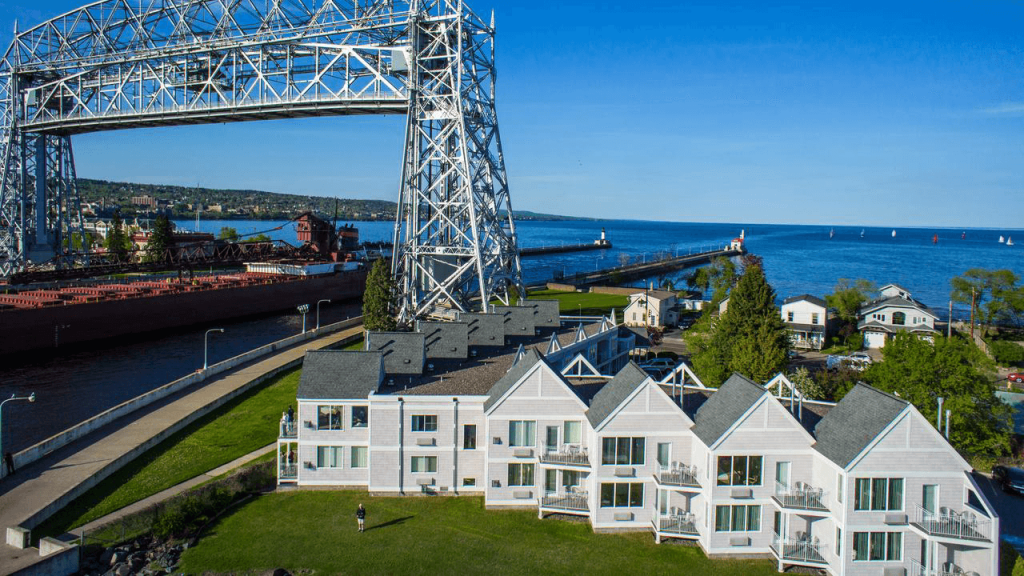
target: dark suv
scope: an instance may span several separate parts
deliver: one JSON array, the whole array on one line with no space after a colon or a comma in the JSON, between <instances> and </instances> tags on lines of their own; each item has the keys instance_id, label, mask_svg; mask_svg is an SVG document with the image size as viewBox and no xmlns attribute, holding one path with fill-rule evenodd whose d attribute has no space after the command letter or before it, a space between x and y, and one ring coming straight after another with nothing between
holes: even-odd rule
<instances>
[{"instance_id":1,"label":"dark suv","mask_svg":"<svg viewBox=\"0 0 1024 576\"><path fill-rule=\"evenodd\" d=\"M1024 469L998 465L992 468L992 476L995 481L999 483L1004 492L1015 492L1019 494L1024 494Z\"/></svg>"}]
</instances>

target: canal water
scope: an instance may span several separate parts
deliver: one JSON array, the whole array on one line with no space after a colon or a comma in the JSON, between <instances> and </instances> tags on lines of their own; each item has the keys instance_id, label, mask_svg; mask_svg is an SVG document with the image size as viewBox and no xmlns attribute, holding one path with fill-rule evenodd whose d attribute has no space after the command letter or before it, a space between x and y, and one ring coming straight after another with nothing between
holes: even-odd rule
<instances>
[{"instance_id":1,"label":"canal water","mask_svg":"<svg viewBox=\"0 0 1024 576\"><path fill-rule=\"evenodd\" d=\"M527 258L523 262L525 280L530 284L546 281L554 275L614 267L627 258L634 263L662 255L695 252L722 246L745 230L747 248L764 259L766 273L779 299L805 293L822 296L830 292L839 278L865 278L879 285L894 282L903 285L945 319L951 278L973 267L1024 271L1024 230L896 228L881 228L618 221L526 221L517 223L521 246L526 247L593 242L604 227L613 249ZM33 406L23 402L8 403L3 410L3 447L19 450L135 396L177 379L201 367L205 325L162 335L99 343L91 347L0 359L0 398L36 392L38 400ZM210 362L215 362L300 332L302 319L294 312L217 324L227 333L211 335ZM198 230L217 234L223 226L235 227L240 234L266 233L273 238L295 243L294 223L253 221L203 221ZM391 222L358 222L362 241L391 241L393 226ZM359 314L360 302L323 306L321 323L329 323ZM998 243L999 235L1019 237L1017 247ZM195 222L177 222L179 228L194 230ZM682 272L671 278L682 288ZM961 316L965 311L958 307L953 316Z\"/></svg>"}]
</instances>

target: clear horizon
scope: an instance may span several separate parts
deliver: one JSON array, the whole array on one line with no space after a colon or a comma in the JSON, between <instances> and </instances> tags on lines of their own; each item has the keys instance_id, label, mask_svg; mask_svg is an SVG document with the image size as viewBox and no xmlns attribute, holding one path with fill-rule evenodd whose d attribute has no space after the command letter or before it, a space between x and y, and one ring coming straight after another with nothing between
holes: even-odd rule
<instances>
[{"instance_id":1,"label":"clear horizon","mask_svg":"<svg viewBox=\"0 0 1024 576\"><path fill-rule=\"evenodd\" d=\"M799 6L745 2L724 6L656 1L638 11L602 0L542 6L496 0L470 2L479 15L495 10L498 29L498 109L514 209L592 218L723 223L998 229L1020 224L1014 210L1024 189L1024 50L1020 43L1024 5L1016 2L880 3ZM75 137L78 175L103 180L396 201L402 151L404 116L307 119L98 133ZM0 41L9 44L15 19L23 30L85 4L79 0L0 0L8 23Z\"/></svg>"}]
</instances>

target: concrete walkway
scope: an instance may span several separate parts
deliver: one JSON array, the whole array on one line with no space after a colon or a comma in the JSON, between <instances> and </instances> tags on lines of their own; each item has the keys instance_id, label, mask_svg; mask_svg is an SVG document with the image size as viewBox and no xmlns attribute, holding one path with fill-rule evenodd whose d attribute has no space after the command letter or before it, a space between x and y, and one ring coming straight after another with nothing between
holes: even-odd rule
<instances>
[{"instance_id":1,"label":"concrete walkway","mask_svg":"<svg viewBox=\"0 0 1024 576\"><path fill-rule=\"evenodd\" d=\"M124 417L46 456L0 481L0 527L5 531L18 526L31 529L91 487L142 453L201 416L248 389L267 375L276 373L287 367L299 365L307 350L327 348L363 333L360 326L312 340L255 361L211 379L197 387L187 389ZM38 550L34 548L21 549L5 544L0 547L0 574L9 574L32 565L40 559Z\"/></svg>"}]
</instances>

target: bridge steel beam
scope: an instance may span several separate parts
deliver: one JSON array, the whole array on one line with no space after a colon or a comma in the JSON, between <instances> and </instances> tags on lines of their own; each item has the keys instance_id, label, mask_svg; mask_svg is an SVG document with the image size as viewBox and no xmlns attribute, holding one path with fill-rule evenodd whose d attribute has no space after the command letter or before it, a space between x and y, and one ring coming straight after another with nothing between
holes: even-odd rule
<instances>
[{"instance_id":1,"label":"bridge steel beam","mask_svg":"<svg viewBox=\"0 0 1024 576\"><path fill-rule=\"evenodd\" d=\"M407 114L408 122L396 235L395 271L402 317L409 321L442 306L466 311L474 302L509 301L509 287L522 284L494 99L494 26L481 20L459 0L105 0L82 7L23 32L18 31L0 66L0 278L34 266L65 267L79 264L75 249L83 229L71 140L74 134L133 128L335 115Z\"/></svg>"}]
</instances>

